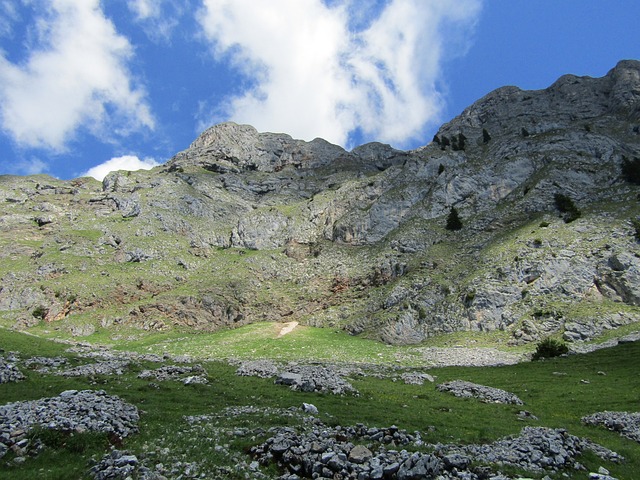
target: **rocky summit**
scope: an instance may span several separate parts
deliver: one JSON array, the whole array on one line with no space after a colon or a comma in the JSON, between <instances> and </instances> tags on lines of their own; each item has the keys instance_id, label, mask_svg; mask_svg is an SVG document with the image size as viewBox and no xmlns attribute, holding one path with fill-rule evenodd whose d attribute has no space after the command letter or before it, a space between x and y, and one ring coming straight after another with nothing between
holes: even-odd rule
<instances>
[{"instance_id":1,"label":"rocky summit","mask_svg":"<svg viewBox=\"0 0 640 480\"><path fill-rule=\"evenodd\" d=\"M564 76L546 89L532 92L505 86L485 96L440 128L431 143L409 152L375 142L347 151L318 138L308 143L282 134L257 132L252 126L225 123L212 127L163 165L148 171L110 173L102 183L88 177L64 181L45 176L0 176L0 310L3 324L20 328L40 327L80 337L99 331L163 331L179 328L208 331L263 321L295 321L308 326L328 326L389 343L417 343L435 335L459 331L504 331L513 345L533 342L554 333L571 342L588 340L605 332L640 320L640 188L640 61L622 61L603 78Z\"/></svg>"}]
</instances>

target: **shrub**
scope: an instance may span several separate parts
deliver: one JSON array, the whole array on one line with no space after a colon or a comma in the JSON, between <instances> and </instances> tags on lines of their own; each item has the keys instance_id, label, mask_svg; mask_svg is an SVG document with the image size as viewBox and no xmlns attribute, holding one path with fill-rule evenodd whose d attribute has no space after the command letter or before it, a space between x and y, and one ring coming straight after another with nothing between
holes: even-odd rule
<instances>
[{"instance_id":1,"label":"shrub","mask_svg":"<svg viewBox=\"0 0 640 480\"><path fill-rule=\"evenodd\" d=\"M483 133L482 131L483 138L483 142L484 144L488 144L491 139L491 137L487 130L483 128Z\"/></svg>"},{"instance_id":2,"label":"shrub","mask_svg":"<svg viewBox=\"0 0 640 480\"><path fill-rule=\"evenodd\" d=\"M636 219L632 219L631 222L634 229L634 235L636 240L639 241L640 241L640 220Z\"/></svg>"},{"instance_id":3,"label":"shrub","mask_svg":"<svg viewBox=\"0 0 640 480\"><path fill-rule=\"evenodd\" d=\"M447 219L446 228L448 230L460 230L463 226L457 210L455 207L451 207L451 209Z\"/></svg>"},{"instance_id":4,"label":"shrub","mask_svg":"<svg viewBox=\"0 0 640 480\"><path fill-rule=\"evenodd\" d=\"M538 343L536 350L532 356L532 360L539 360L544 358L548 358L557 357L568 353L568 348L566 344L560 341L550 338L546 338Z\"/></svg>"},{"instance_id":5,"label":"shrub","mask_svg":"<svg viewBox=\"0 0 640 480\"><path fill-rule=\"evenodd\" d=\"M47 313L47 308L43 306L39 306L35 307L32 312L32 317L40 319L44 319Z\"/></svg>"},{"instance_id":6,"label":"shrub","mask_svg":"<svg viewBox=\"0 0 640 480\"><path fill-rule=\"evenodd\" d=\"M581 216L581 212L580 211L570 197L563 194L558 193L554 195L554 199L556 207L560 212L564 214L563 218L564 218L565 223L569 223L575 220Z\"/></svg>"},{"instance_id":7,"label":"shrub","mask_svg":"<svg viewBox=\"0 0 640 480\"><path fill-rule=\"evenodd\" d=\"M528 130L523 127L522 126L521 133L522 137L528 137L530 135L528 131Z\"/></svg>"}]
</instances>

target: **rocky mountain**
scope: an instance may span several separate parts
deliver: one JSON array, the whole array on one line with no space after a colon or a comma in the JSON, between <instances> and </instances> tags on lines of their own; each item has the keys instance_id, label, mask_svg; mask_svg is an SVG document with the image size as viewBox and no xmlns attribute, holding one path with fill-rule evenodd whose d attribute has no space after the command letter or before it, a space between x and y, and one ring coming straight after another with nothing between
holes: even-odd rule
<instances>
[{"instance_id":1,"label":"rocky mountain","mask_svg":"<svg viewBox=\"0 0 640 480\"><path fill-rule=\"evenodd\" d=\"M416 343L438 334L465 330L499 332L516 345L560 332L569 341L587 340L609 329L640 321L640 61L622 61L603 78L563 76L547 89L532 92L505 86L485 96L441 128L430 144L412 151L400 151L376 142L347 151L318 138L306 143L284 134L260 133L250 126L227 123L209 128L188 148L152 171L112 172L101 183L87 177L64 182L47 176L0 176L0 308L2 324L85 336L106 333L113 336L180 328L210 330L284 318L309 325L333 327L391 343Z\"/></svg>"}]
</instances>

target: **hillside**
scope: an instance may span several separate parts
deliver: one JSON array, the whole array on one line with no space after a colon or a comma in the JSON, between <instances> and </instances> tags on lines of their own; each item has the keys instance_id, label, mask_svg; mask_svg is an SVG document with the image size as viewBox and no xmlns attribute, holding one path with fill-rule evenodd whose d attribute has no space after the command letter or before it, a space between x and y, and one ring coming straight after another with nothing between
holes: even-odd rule
<instances>
[{"instance_id":1,"label":"hillside","mask_svg":"<svg viewBox=\"0 0 640 480\"><path fill-rule=\"evenodd\" d=\"M259 133L253 127L228 123L211 127L183 151L155 170L110 173L102 183L86 177L64 182L47 176L0 176L0 311L2 325L60 337L131 339L147 332L212 331L264 321L295 321L307 326L325 326L393 344L419 343L438 334L464 331L495 332L499 340L514 345L531 343L549 335L562 335L568 341L590 340L604 332L640 321L639 195L640 171L640 61L622 61L603 78L564 76L547 89L531 92L508 86L488 94L441 128L430 144L412 151L400 151L376 142L348 151L319 139L306 143L283 134ZM459 214L461 229L445 228L453 207Z\"/></svg>"}]
</instances>

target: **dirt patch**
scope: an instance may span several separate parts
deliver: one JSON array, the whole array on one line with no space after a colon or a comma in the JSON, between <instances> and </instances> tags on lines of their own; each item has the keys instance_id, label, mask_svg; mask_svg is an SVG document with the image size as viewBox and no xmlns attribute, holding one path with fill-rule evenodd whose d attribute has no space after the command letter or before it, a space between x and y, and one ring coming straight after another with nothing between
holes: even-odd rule
<instances>
[{"instance_id":1,"label":"dirt patch","mask_svg":"<svg viewBox=\"0 0 640 480\"><path fill-rule=\"evenodd\" d=\"M279 338L290 333L298 326L299 322L295 321L291 321L292 322L283 323L278 334L278 338Z\"/></svg>"}]
</instances>

